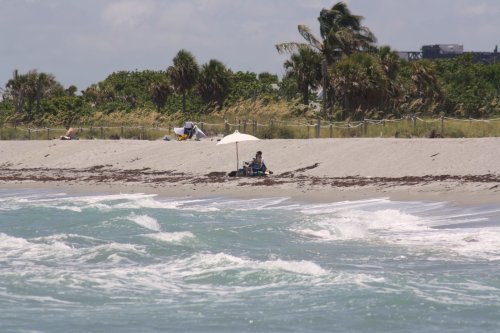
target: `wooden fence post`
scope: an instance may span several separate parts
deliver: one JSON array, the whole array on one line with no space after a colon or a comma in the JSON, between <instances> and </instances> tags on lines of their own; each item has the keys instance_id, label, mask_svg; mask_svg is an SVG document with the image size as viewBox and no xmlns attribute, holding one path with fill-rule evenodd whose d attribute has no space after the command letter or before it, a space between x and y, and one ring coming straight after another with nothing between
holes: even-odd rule
<instances>
[{"instance_id":1,"label":"wooden fence post","mask_svg":"<svg viewBox=\"0 0 500 333\"><path fill-rule=\"evenodd\" d=\"M316 136L316 138L320 138L321 122L320 118L318 118L317 121Z\"/></svg>"},{"instance_id":2,"label":"wooden fence post","mask_svg":"<svg viewBox=\"0 0 500 333\"><path fill-rule=\"evenodd\" d=\"M102 140L104 137L103 128L101 125L100 130L100 134Z\"/></svg>"},{"instance_id":3,"label":"wooden fence post","mask_svg":"<svg viewBox=\"0 0 500 333\"><path fill-rule=\"evenodd\" d=\"M441 136L445 137L444 136L444 117L442 114L441 119L441 126L440 124L441 130L440 128Z\"/></svg>"},{"instance_id":4,"label":"wooden fence post","mask_svg":"<svg viewBox=\"0 0 500 333\"><path fill-rule=\"evenodd\" d=\"M257 123L255 119L252 122L252 133L254 137L256 135Z\"/></svg>"},{"instance_id":5,"label":"wooden fence post","mask_svg":"<svg viewBox=\"0 0 500 333\"><path fill-rule=\"evenodd\" d=\"M120 137L123 138L124 136L124 127L122 124L120 132Z\"/></svg>"},{"instance_id":6,"label":"wooden fence post","mask_svg":"<svg viewBox=\"0 0 500 333\"><path fill-rule=\"evenodd\" d=\"M228 135L229 133L229 125L227 120L225 118L224 122L225 128L225 135Z\"/></svg>"},{"instance_id":7,"label":"wooden fence post","mask_svg":"<svg viewBox=\"0 0 500 333\"><path fill-rule=\"evenodd\" d=\"M245 119L243 123L243 132L246 133L247 131L247 120Z\"/></svg>"},{"instance_id":8,"label":"wooden fence post","mask_svg":"<svg viewBox=\"0 0 500 333\"><path fill-rule=\"evenodd\" d=\"M47 140L50 140L50 128L47 128Z\"/></svg>"},{"instance_id":9,"label":"wooden fence post","mask_svg":"<svg viewBox=\"0 0 500 333\"><path fill-rule=\"evenodd\" d=\"M330 139L331 138L333 138L333 125L330 121L329 130Z\"/></svg>"},{"instance_id":10,"label":"wooden fence post","mask_svg":"<svg viewBox=\"0 0 500 333\"><path fill-rule=\"evenodd\" d=\"M366 118L364 118L363 123L363 136L366 136L367 134L367 122Z\"/></svg>"},{"instance_id":11,"label":"wooden fence post","mask_svg":"<svg viewBox=\"0 0 500 333\"><path fill-rule=\"evenodd\" d=\"M28 128L28 140L31 140L31 130L32 129Z\"/></svg>"}]
</instances>

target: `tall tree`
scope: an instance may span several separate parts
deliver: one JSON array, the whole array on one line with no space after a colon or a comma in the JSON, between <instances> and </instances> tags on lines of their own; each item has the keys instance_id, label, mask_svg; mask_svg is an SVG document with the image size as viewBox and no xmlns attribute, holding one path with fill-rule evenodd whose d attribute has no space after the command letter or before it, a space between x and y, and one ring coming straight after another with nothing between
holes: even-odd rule
<instances>
[{"instance_id":1,"label":"tall tree","mask_svg":"<svg viewBox=\"0 0 500 333\"><path fill-rule=\"evenodd\" d=\"M213 59L206 64L202 65L202 66L198 82L198 90L202 98L205 103L210 103L214 102L221 106L229 93L230 83L230 73L224 64L217 60Z\"/></svg>"},{"instance_id":2,"label":"tall tree","mask_svg":"<svg viewBox=\"0 0 500 333\"><path fill-rule=\"evenodd\" d=\"M432 112L442 99L443 95L437 74L436 65L428 60L421 60L409 63L411 74L411 79L413 83L410 91L410 95L413 101L413 111L425 112L426 111Z\"/></svg>"},{"instance_id":3,"label":"tall tree","mask_svg":"<svg viewBox=\"0 0 500 333\"><path fill-rule=\"evenodd\" d=\"M181 49L173 59L173 66L170 66L167 71L168 71L170 78L175 90L182 95L182 110L184 114L186 111L186 96L189 91L193 89L197 81L199 73L199 67L193 55L188 51Z\"/></svg>"},{"instance_id":4,"label":"tall tree","mask_svg":"<svg viewBox=\"0 0 500 333\"><path fill-rule=\"evenodd\" d=\"M74 85L70 85L65 91L66 95L72 97L74 97L76 93L78 90L78 88Z\"/></svg>"},{"instance_id":5,"label":"tall tree","mask_svg":"<svg viewBox=\"0 0 500 333\"><path fill-rule=\"evenodd\" d=\"M168 99L172 92L171 84L166 80L162 80L155 82L151 83L149 87L149 91L151 96L151 100L156 107L159 114L164 106L165 106Z\"/></svg>"},{"instance_id":6,"label":"tall tree","mask_svg":"<svg viewBox=\"0 0 500 333\"><path fill-rule=\"evenodd\" d=\"M389 80L384 70L380 60L375 54L365 53L356 53L349 56L343 57L332 70L331 83L336 90L338 97L342 102L344 110L348 111L348 117L352 120L360 120L368 116L373 116L368 112L374 112L384 108L388 100L389 92Z\"/></svg>"},{"instance_id":7,"label":"tall tree","mask_svg":"<svg viewBox=\"0 0 500 333\"><path fill-rule=\"evenodd\" d=\"M9 94L14 100L17 112L19 113L23 112L24 107L26 104L26 119L29 121L33 120L33 108L35 105L37 114L41 111L41 101L45 98L49 98L58 94L62 94L64 90L61 84L57 82L52 74L43 73L39 73L35 70L32 70L25 74L19 74L16 70L12 79L7 82L6 87Z\"/></svg>"},{"instance_id":8,"label":"tall tree","mask_svg":"<svg viewBox=\"0 0 500 333\"><path fill-rule=\"evenodd\" d=\"M14 70L13 74L13 78L8 81L6 85L6 90L7 95L13 99L15 107L16 114L21 114L23 109L25 92L26 86L26 76L19 76L18 70Z\"/></svg>"},{"instance_id":9,"label":"tall tree","mask_svg":"<svg viewBox=\"0 0 500 333\"><path fill-rule=\"evenodd\" d=\"M297 53L292 54L290 59L285 62L284 65L288 76L295 79L302 95L302 100L305 105L309 105L309 98L310 88L316 89L321 80L321 66L322 58L321 54L308 47L300 47Z\"/></svg>"},{"instance_id":10,"label":"tall tree","mask_svg":"<svg viewBox=\"0 0 500 333\"><path fill-rule=\"evenodd\" d=\"M384 46L379 48L378 48L376 53L378 57L383 70L388 80L388 103L393 109L398 106L404 94L404 85L400 77L400 69L402 60L396 52L392 51L389 46Z\"/></svg>"},{"instance_id":11,"label":"tall tree","mask_svg":"<svg viewBox=\"0 0 500 333\"><path fill-rule=\"evenodd\" d=\"M33 97L35 101L36 107L36 112L39 113L42 99L54 96L58 94L62 94L64 90L61 84L58 83L55 78L54 75L46 73L36 73L35 71L34 76L35 83L34 84L34 95Z\"/></svg>"},{"instance_id":12,"label":"tall tree","mask_svg":"<svg viewBox=\"0 0 500 333\"><path fill-rule=\"evenodd\" d=\"M373 48L373 43L377 40L370 29L360 24L364 18L361 16L353 14L344 2L338 2L330 9L325 9L321 10L318 20L320 24L320 34L323 41L327 63L330 65L337 61L345 54L349 55L357 51L369 50Z\"/></svg>"},{"instance_id":13,"label":"tall tree","mask_svg":"<svg viewBox=\"0 0 500 333\"><path fill-rule=\"evenodd\" d=\"M323 84L324 113L326 114L326 102L328 98L333 98L329 88L327 75L328 71L328 67L338 61L343 54L349 54L355 51L367 50L371 48L376 39L372 32L367 27L360 25L363 17L352 14L347 5L343 2L338 2L330 9L323 9L320 13L319 19L321 39L313 35L309 27L302 25L298 25L298 30L301 36L305 39L306 43L292 42L277 44L276 47L279 53L293 53L301 47L310 47L320 52L323 56L322 70Z\"/></svg>"},{"instance_id":14,"label":"tall tree","mask_svg":"<svg viewBox=\"0 0 500 333\"><path fill-rule=\"evenodd\" d=\"M105 103L113 101L115 97L115 92L113 88L109 83L104 81L105 82L99 82L95 84L90 85L86 90L82 92L82 94L85 100L90 103L92 107L102 106Z\"/></svg>"}]
</instances>

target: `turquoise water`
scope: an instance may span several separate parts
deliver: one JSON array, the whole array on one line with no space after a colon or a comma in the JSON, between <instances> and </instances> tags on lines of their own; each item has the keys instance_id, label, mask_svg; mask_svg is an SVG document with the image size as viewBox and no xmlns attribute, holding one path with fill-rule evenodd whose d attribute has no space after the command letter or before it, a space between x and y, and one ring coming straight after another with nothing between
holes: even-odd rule
<instances>
[{"instance_id":1,"label":"turquoise water","mask_svg":"<svg viewBox=\"0 0 500 333\"><path fill-rule=\"evenodd\" d=\"M0 190L0 332L496 332L500 331L500 206L460 206L448 203L412 202L397 202L381 199L323 204L302 204L283 198L248 200L213 198L195 200L166 198L142 194L119 194L71 195L59 192L35 190Z\"/></svg>"}]
</instances>

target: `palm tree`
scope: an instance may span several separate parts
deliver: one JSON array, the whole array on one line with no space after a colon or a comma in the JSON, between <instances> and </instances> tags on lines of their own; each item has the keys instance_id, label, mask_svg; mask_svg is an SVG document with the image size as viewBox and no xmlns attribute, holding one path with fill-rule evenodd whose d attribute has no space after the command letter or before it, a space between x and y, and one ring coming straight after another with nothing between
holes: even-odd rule
<instances>
[{"instance_id":1,"label":"palm tree","mask_svg":"<svg viewBox=\"0 0 500 333\"><path fill-rule=\"evenodd\" d=\"M318 19L320 23L320 35L324 42L325 54L328 64L331 65L337 61L345 54L349 55L356 51L362 51L371 50L376 39L372 32L366 27L361 25L361 21L365 18L361 16L352 14L347 5L343 2L339 2L330 9L325 9L321 10L320 15Z\"/></svg>"},{"instance_id":2,"label":"palm tree","mask_svg":"<svg viewBox=\"0 0 500 333\"><path fill-rule=\"evenodd\" d=\"M23 109L24 101L25 89L25 85L26 77L19 75L18 70L14 70L13 74L13 78L8 81L6 85L6 93L11 96L13 100L15 105L15 109L17 114L21 114Z\"/></svg>"},{"instance_id":3,"label":"palm tree","mask_svg":"<svg viewBox=\"0 0 500 333\"><path fill-rule=\"evenodd\" d=\"M310 28L304 25L299 25L298 30L300 34L306 41L306 43L290 42L275 45L279 53L292 53L302 47L310 47L321 53L323 57L322 69L323 83L323 110L326 115L326 103L329 89L328 88L327 68L339 60L343 54L349 54L355 51L360 51L370 49L376 40L375 36L371 32L368 28L361 25L363 17L352 14L345 3L339 2L330 9L323 9L319 16L321 40L312 34Z\"/></svg>"},{"instance_id":4,"label":"palm tree","mask_svg":"<svg viewBox=\"0 0 500 333\"><path fill-rule=\"evenodd\" d=\"M27 120L33 120L33 106L37 107L35 112L40 113L41 103L42 99L53 96L60 91L62 94L63 89L62 85L56 81L54 76L51 74L43 73L39 73L35 70L28 71L28 73L19 75L16 69L12 79L7 82L6 88L14 100L16 107L16 112L21 113L25 104L27 108L26 113Z\"/></svg>"},{"instance_id":5,"label":"palm tree","mask_svg":"<svg viewBox=\"0 0 500 333\"><path fill-rule=\"evenodd\" d=\"M172 91L170 84L167 80L162 80L160 81L151 83L149 87L149 91L151 98L152 102L154 103L157 108L157 112L160 113L161 109L165 106L169 96L171 95Z\"/></svg>"},{"instance_id":6,"label":"palm tree","mask_svg":"<svg viewBox=\"0 0 500 333\"><path fill-rule=\"evenodd\" d=\"M224 64L217 60L212 59L206 64L202 65L200 76L198 82L198 90L204 102L209 103L214 102L221 106L229 93L230 83L230 73Z\"/></svg>"},{"instance_id":7,"label":"palm tree","mask_svg":"<svg viewBox=\"0 0 500 333\"><path fill-rule=\"evenodd\" d=\"M358 53L342 58L333 69L331 82L343 104L344 108L348 113L350 120L363 119L370 110L377 110L384 106L388 99L389 87L389 80L384 70L380 60L376 55L367 53Z\"/></svg>"},{"instance_id":8,"label":"palm tree","mask_svg":"<svg viewBox=\"0 0 500 333\"><path fill-rule=\"evenodd\" d=\"M99 82L96 84L91 84L86 90L82 92L84 99L90 103L93 107L101 105L105 103L113 101L115 98L115 92L112 86L107 82Z\"/></svg>"},{"instance_id":9,"label":"palm tree","mask_svg":"<svg viewBox=\"0 0 500 333\"><path fill-rule=\"evenodd\" d=\"M395 108L400 101L403 96L404 88L400 76L401 59L398 54L394 50L393 52L389 46L382 46L377 51L377 55L380 61L380 63L385 74L388 79L388 102L392 103L391 107Z\"/></svg>"},{"instance_id":10,"label":"palm tree","mask_svg":"<svg viewBox=\"0 0 500 333\"><path fill-rule=\"evenodd\" d=\"M187 112L186 111L186 96L189 91L195 86L199 73L199 67L193 55L188 51L184 50L180 50L177 54L173 59L173 66L170 66L167 70L174 88L178 93L182 95L182 103L183 113Z\"/></svg>"},{"instance_id":11,"label":"palm tree","mask_svg":"<svg viewBox=\"0 0 500 333\"><path fill-rule=\"evenodd\" d=\"M34 93L34 97L36 105L36 112L39 113L40 111L41 101L43 98L50 97L58 93L62 93L64 90L62 85L57 82L53 74L41 73L37 74L35 71L35 76L34 78L35 82Z\"/></svg>"},{"instance_id":12,"label":"palm tree","mask_svg":"<svg viewBox=\"0 0 500 333\"><path fill-rule=\"evenodd\" d=\"M292 54L290 60L285 61L284 66L287 71L287 76L295 79L302 95L303 104L308 105L309 103L309 94L310 88L316 89L321 80L321 66L322 58L321 54L308 47L300 47L297 53Z\"/></svg>"},{"instance_id":13,"label":"palm tree","mask_svg":"<svg viewBox=\"0 0 500 333\"><path fill-rule=\"evenodd\" d=\"M408 65L410 66L411 78L413 85L410 92L411 96L416 102L412 103L416 106L414 111L424 111L428 110L433 111L432 108L436 106L442 100L443 94L439 81L435 64L427 60L422 60L413 62Z\"/></svg>"}]
</instances>

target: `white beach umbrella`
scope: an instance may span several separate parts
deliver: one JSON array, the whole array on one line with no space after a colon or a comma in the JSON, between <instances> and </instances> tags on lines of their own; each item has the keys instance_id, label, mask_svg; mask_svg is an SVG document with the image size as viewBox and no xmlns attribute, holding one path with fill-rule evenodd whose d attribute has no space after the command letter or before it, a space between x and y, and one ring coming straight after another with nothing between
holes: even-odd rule
<instances>
[{"instance_id":1,"label":"white beach umbrella","mask_svg":"<svg viewBox=\"0 0 500 333\"><path fill-rule=\"evenodd\" d=\"M236 148L237 166L236 170L238 170L239 161L238 150L238 142L249 141L256 141L260 140L256 137L251 135L241 133L237 130L235 130L235 132L222 138L216 145L220 145L234 143L236 144Z\"/></svg>"}]
</instances>

